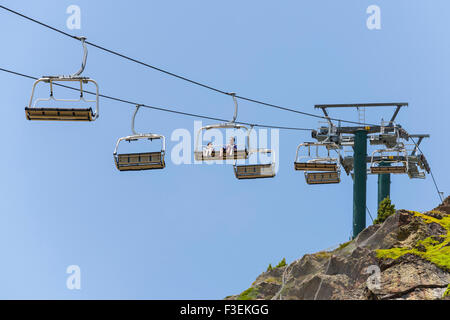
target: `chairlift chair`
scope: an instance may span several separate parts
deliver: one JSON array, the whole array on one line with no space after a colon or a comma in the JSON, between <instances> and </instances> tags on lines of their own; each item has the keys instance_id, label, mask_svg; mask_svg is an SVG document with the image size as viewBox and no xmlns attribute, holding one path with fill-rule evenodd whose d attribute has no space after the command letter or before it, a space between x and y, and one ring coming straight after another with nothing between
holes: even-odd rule
<instances>
[{"instance_id":1,"label":"chairlift chair","mask_svg":"<svg viewBox=\"0 0 450 320\"><path fill-rule=\"evenodd\" d=\"M395 148L400 142L400 130L401 128L391 121L387 122L381 120L380 133L370 136L369 141L371 145L384 145L388 148ZM387 128L392 129L394 130L390 131L386 130Z\"/></svg>"},{"instance_id":2,"label":"chairlift chair","mask_svg":"<svg viewBox=\"0 0 450 320\"><path fill-rule=\"evenodd\" d=\"M344 145L342 151L339 156L339 161L340 165L344 170L347 175L350 175L352 171L354 166L354 162L353 149L346 145Z\"/></svg>"},{"instance_id":3,"label":"chairlift chair","mask_svg":"<svg viewBox=\"0 0 450 320\"><path fill-rule=\"evenodd\" d=\"M328 126L321 125L319 129L317 130L312 130L311 133L311 137L319 142L326 143L338 143L340 140L340 136L337 131L338 128L333 124L329 118L327 118L327 122ZM318 122L321 123L323 122Z\"/></svg>"},{"instance_id":4,"label":"chairlift chair","mask_svg":"<svg viewBox=\"0 0 450 320\"><path fill-rule=\"evenodd\" d=\"M424 170L429 174L430 174L431 170L429 164L427 160L423 154L420 154L419 157L419 167Z\"/></svg>"},{"instance_id":5,"label":"chairlift chair","mask_svg":"<svg viewBox=\"0 0 450 320\"><path fill-rule=\"evenodd\" d=\"M408 133L407 138L418 138L417 144L414 143L412 151L408 155L407 159L408 163L408 169L407 173L410 179L425 179L426 173L430 174L431 170L428 162L425 156L421 151L419 147L420 144L424 138L429 138L429 134L415 134L409 135Z\"/></svg>"},{"instance_id":6,"label":"chairlift chair","mask_svg":"<svg viewBox=\"0 0 450 320\"><path fill-rule=\"evenodd\" d=\"M275 177L276 173L276 163L275 154L273 150L267 149L257 149L249 151L251 155L253 153L257 153L272 154L272 162L265 164L256 164L240 165L234 164L234 172L237 179L254 179L267 178L271 178Z\"/></svg>"},{"instance_id":7,"label":"chairlift chair","mask_svg":"<svg viewBox=\"0 0 450 320\"><path fill-rule=\"evenodd\" d=\"M331 184L340 182L340 169L339 160L340 154L338 145L334 143L312 142L306 142L298 145L296 153L296 158L294 162L294 169L298 171L304 171L305 177L307 184ZM319 148L323 148L322 147L327 149L327 157L319 156ZM300 156L299 152L301 148L307 148L307 155ZM329 152L333 150L337 152L337 157L332 157ZM312 156L311 149L315 149L315 154Z\"/></svg>"},{"instance_id":8,"label":"chairlift chair","mask_svg":"<svg viewBox=\"0 0 450 320\"><path fill-rule=\"evenodd\" d=\"M227 160L231 159L234 160L247 159L249 155L249 138L250 132L249 127L235 123L237 116L238 106L236 98L234 93L229 93L232 97L234 102L235 108L233 119L229 122L210 125L205 126L199 129L196 139L196 143L194 152L194 156L195 160L200 161ZM226 150L226 146L213 146L214 149L209 152L205 152L205 146L201 146L199 142L201 136L203 131L211 130L212 129L242 129L246 131L246 141L244 149L237 149L227 154Z\"/></svg>"},{"instance_id":9,"label":"chairlift chair","mask_svg":"<svg viewBox=\"0 0 450 320\"><path fill-rule=\"evenodd\" d=\"M428 162L423 154L418 154L420 155L408 155L407 159L408 163L408 168L407 173L410 179L425 179L426 175L426 173L430 174L430 167L428 163Z\"/></svg>"},{"instance_id":10,"label":"chairlift chair","mask_svg":"<svg viewBox=\"0 0 450 320\"><path fill-rule=\"evenodd\" d=\"M165 137L161 135L149 133L136 133L134 129L134 124L136 115L141 105L138 105L133 115L132 122L132 135L124 137L118 139L113 153L116 167L120 171L133 171L144 170L161 169L165 168L165 163L164 159L165 153ZM157 140L161 140L161 150L156 152L130 153L118 153L118 149L121 142L124 141L131 142L140 140L145 139L150 141Z\"/></svg>"},{"instance_id":11,"label":"chairlift chair","mask_svg":"<svg viewBox=\"0 0 450 320\"><path fill-rule=\"evenodd\" d=\"M425 172L419 170L420 166L419 161L420 163L420 160L418 156L408 156L407 158L408 168L407 173L410 179L425 179Z\"/></svg>"},{"instance_id":12,"label":"chairlift chair","mask_svg":"<svg viewBox=\"0 0 450 320\"><path fill-rule=\"evenodd\" d=\"M84 53L81 67L79 71L69 76L44 76L35 81L33 85L31 96L28 106L25 109L26 119L31 120L70 121L93 121L97 119L99 115L99 88L96 81L87 77L82 77L81 74L85 69L87 57L87 48L85 43L86 37L81 37L78 39L82 42ZM62 99L54 97L53 88L54 85L62 85L61 82L65 84L75 82L79 85L80 96L79 99ZM65 103L69 102L74 103L95 104L95 112L92 107L84 108L38 107L38 105L42 105L43 102L61 102ZM39 83L49 83L50 93L49 98L42 98L34 99L35 89ZM83 86L91 82L96 87L95 95L95 99L87 99L83 96L85 92Z\"/></svg>"},{"instance_id":13,"label":"chairlift chair","mask_svg":"<svg viewBox=\"0 0 450 320\"><path fill-rule=\"evenodd\" d=\"M371 158L370 171L371 174L402 174L407 173L408 169L408 165L407 152L403 144L401 143L394 148L381 149L373 151Z\"/></svg>"}]
</instances>

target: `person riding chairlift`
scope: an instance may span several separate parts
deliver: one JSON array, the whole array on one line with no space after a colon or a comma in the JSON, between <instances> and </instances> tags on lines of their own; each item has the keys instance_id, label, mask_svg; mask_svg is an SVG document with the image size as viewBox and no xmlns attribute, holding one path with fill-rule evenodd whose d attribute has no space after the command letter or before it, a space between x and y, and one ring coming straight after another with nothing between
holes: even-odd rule
<instances>
[{"instance_id":1,"label":"person riding chairlift","mask_svg":"<svg viewBox=\"0 0 450 320\"><path fill-rule=\"evenodd\" d=\"M214 147L212 143L213 142L209 142L203 151L203 156L206 157L214 157L215 151L214 152Z\"/></svg>"},{"instance_id":2,"label":"person riding chairlift","mask_svg":"<svg viewBox=\"0 0 450 320\"><path fill-rule=\"evenodd\" d=\"M235 154L233 153L237 151L237 146L235 143L235 138L233 137L231 137L228 144L224 147L220 149L220 156L222 159L224 151L227 156L232 156Z\"/></svg>"}]
</instances>

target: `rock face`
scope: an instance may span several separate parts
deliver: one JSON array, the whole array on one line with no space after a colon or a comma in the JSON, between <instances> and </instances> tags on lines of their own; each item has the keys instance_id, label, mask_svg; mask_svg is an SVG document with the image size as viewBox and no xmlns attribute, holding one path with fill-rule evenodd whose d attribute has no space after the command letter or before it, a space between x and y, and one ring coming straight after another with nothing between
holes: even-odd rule
<instances>
[{"instance_id":1,"label":"rock face","mask_svg":"<svg viewBox=\"0 0 450 320\"><path fill-rule=\"evenodd\" d=\"M382 224L372 225L359 234L357 238L332 251L324 251L313 254L308 254L286 266L277 268L263 273L258 277L251 287L239 295L231 296L225 299L297 299L319 300L327 299L395 299L399 300L436 299L450 299L450 284L450 196L443 203L432 211L421 213L404 210L399 210Z\"/></svg>"}]
</instances>

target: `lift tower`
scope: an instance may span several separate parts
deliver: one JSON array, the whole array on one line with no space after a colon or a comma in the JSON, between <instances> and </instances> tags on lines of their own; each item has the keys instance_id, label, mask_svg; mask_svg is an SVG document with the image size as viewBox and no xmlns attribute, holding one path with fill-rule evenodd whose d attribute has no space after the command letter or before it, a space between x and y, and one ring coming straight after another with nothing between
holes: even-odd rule
<instances>
[{"instance_id":1,"label":"lift tower","mask_svg":"<svg viewBox=\"0 0 450 320\"><path fill-rule=\"evenodd\" d=\"M395 131L396 127L394 122L397 115L401 108L408 105L408 103L367 103L365 104L339 104L317 105L314 108L320 108L323 112L330 126L327 135L334 134L340 145L344 143L343 134L352 135L352 137L345 139L345 144L353 147L354 154L353 157L353 163L349 162L347 167L343 164L347 174L353 169L353 239L366 227L366 191L367 169L367 163L369 160L367 156L367 142L368 134L383 133L389 134ZM359 126L347 127L336 126L329 116L327 109L332 108L356 108L360 113L359 120L365 120L361 115L361 111L369 107L396 107L394 113L389 121L386 125L374 126L367 125L366 123L358 123ZM388 196L390 192L390 173L379 173L379 180L378 199ZM384 141L382 135L380 138L380 144L389 143ZM313 137L320 139L317 132L313 132Z\"/></svg>"}]
</instances>

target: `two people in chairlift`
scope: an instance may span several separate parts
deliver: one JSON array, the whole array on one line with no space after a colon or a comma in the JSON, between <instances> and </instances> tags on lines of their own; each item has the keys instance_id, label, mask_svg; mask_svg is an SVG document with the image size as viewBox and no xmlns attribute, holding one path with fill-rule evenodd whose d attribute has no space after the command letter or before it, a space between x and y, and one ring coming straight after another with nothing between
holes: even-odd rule
<instances>
[{"instance_id":1,"label":"two people in chairlift","mask_svg":"<svg viewBox=\"0 0 450 320\"><path fill-rule=\"evenodd\" d=\"M219 155L221 159L225 153L226 156L233 156L234 154L237 150L237 146L235 142L235 138L231 137L228 144L225 146L220 148L219 151ZM203 151L203 155L206 157L214 157L216 151L214 150L214 146L212 142L209 142Z\"/></svg>"}]
</instances>

